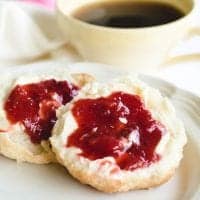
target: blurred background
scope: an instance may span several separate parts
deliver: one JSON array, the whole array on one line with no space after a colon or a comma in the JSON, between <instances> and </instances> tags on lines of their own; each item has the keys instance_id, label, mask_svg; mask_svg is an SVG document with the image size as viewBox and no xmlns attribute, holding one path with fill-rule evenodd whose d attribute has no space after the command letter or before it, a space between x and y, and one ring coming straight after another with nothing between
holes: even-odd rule
<instances>
[{"instance_id":1,"label":"blurred background","mask_svg":"<svg viewBox=\"0 0 200 200\"><path fill-rule=\"evenodd\" d=\"M56 22L55 0L0 0L0 42L1 46L0 53L0 65L1 69L8 67L49 60L64 61L68 63L80 61L82 60L74 48L68 45L66 38L63 37ZM154 74L154 75L173 83L179 87L190 91L200 96L200 81L199 77L200 71L200 38L198 35L194 35L181 43L170 53L171 59L161 70ZM197 1L198 5L197 14L192 26L200 27L200 1ZM172 58L176 56L176 60Z\"/></svg>"}]
</instances>

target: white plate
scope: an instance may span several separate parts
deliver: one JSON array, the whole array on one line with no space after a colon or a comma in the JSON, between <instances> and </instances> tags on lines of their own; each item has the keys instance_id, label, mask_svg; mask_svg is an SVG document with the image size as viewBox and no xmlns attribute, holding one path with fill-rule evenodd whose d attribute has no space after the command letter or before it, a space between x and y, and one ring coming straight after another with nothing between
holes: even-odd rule
<instances>
[{"instance_id":1,"label":"white plate","mask_svg":"<svg viewBox=\"0 0 200 200\"><path fill-rule=\"evenodd\" d=\"M188 139L188 143L185 149L184 156L180 167L177 171L175 176L167 183L159 187L149 190L133 191L125 193L108 195L97 191L88 186L83 185L69 176L66 170L62 167L56 164L44 165L43 166L24 163L16 163L16 162L0 156L0 164L1 168L0 173L0 199L11 200L25 199L28 200L45 200L43 199L53 200L57 199L62 200L86 200L90 199L101 200L146 200L187 200L191 199L196 200L200 199L200 115L200 98L192 94L179 89L168 83L159 79L148 76L140 76L141 79L154 87L160 89L163 95L168 96L172 101L176 108L178 114L184 122L187 131ZM103 81L109 81L117 76L122 75L123 73L110 70L106 67L98 64L81 63L70 66L70 67L73 72L88 72L97 76L98 80ZM46 62L14 68L10 68L4 71L16 74L24 74L28 71L33 73L38 72L55 70L60 67L66 67L65 63Z\"/></svg>"}]
</instances>

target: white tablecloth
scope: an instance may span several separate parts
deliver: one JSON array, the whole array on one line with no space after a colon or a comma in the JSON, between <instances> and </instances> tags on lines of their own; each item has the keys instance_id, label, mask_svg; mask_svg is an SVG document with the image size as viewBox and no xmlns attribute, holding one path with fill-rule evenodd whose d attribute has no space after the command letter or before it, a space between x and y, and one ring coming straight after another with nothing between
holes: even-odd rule
<instances>
[{"instance_id":1,"label":"white tablecloth","mask_svg":"<svg viewBox=\"0 0 200 200\"><path fill-rule=\"evenodd\" d=\"M34 5L13 1L0 1L0 71L7 67L37 62L44 60L63 60L68 63L72 62L81 61L78 55L74 50L74 49L66 45L66 41L61 35L55 19L55 13L33 4ZM155 75L167 80L175 84L179 87L200 95L200 37L197 36L192 38L188 41L181 44L172 52L172 56L185 55L184 57L175 62L171 62L168 66L164 67ZM199 16L199 23L200 21L200 14Z\"/></svg>"}]
</instances>

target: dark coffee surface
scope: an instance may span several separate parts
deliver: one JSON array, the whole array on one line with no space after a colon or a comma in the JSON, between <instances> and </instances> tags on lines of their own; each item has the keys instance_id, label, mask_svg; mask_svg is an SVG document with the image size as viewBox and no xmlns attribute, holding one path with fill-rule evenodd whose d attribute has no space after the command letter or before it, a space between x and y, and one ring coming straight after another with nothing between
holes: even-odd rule
<instances>
[{"instance_id":1,"label":"dark coffee surface","mask_svg":"<svg viewBox=\"0 0 200 200\"><path fill-rule=\"evenodd\" d=\"M140 1L135 2L125 1L119 2L115 2L105 2L93 3L85 5L81 7L74 11L72 15L76 18L91 24L108 27L123 28L133 28L146 27L160 25L168 23L176 20L184 16L183 12L177 8L169 4L164 3L152 2L138 2Z\"/></svg>"}]
</instances>

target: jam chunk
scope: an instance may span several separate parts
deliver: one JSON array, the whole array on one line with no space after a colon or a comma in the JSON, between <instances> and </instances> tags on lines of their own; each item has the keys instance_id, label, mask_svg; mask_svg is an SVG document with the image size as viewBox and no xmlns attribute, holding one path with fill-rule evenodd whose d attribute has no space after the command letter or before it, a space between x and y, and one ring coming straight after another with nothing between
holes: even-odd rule
<instances>
[{"instance_id":1,"label":"jam chunk","mask_svg":"<svg viewBox=\"0 0 200 200\"><path fill-rule=\"evenodd\" d=\"M5 103L4 108L7 114L7 118L10 122L12 124L20 123L25 127L25 131L29 136L33 143L39 143L43 140L47 140L51 136L51 132L54 125L57 119L55 110L62 105L64 105L72 100L75 95L77 95L78 89L75 85L71 84L66 81L57 81L53 79L42 81L42 82L23 85L18 85L12 90Z\"/></svg>"},{"instance_id":2,"label":"jam chunk","mask_svg":"<svg viewBox=\"0 0 200 200\"><path fill-rule=\"evenodd\" d=\"M143 102L139 96L128 94L121 92L116 92L107 97L95 99L85 99L77 101L73 107L72 113L79 127L68 137L67 147L79 147L82 151L81 155L91 160L101 159L109 156L113 157L120 168L124 170L132 170L149 166L150 164L159 160L160 156L154 151L166 130L162 124L154 119L149 111L145 107Z\"/></svg>"}]
</instances>

